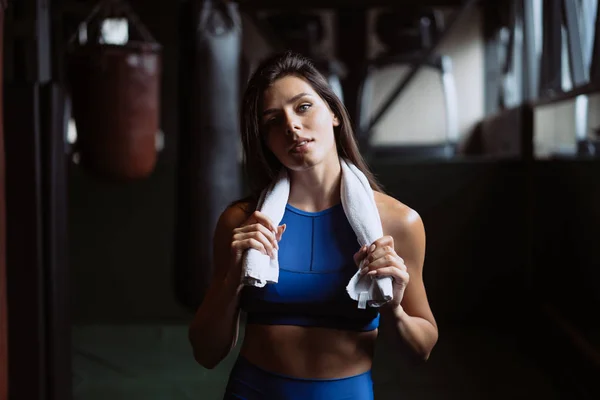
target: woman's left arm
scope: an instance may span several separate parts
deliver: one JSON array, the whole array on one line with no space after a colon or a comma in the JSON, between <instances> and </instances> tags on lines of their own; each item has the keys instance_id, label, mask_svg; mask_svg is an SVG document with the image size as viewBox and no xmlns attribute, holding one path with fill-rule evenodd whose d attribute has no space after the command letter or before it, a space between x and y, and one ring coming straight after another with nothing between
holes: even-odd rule
<instances>
[{"instance_id":1,"label":"woman's left arm","mask_svg":"<svg viewBox=\"0 0 600 400\"><path fill-rule=\"evenodd\" d=\"M410 349L419 359L427 360L438 339L438 330L436 321L430 308L423 279L423 267L425 255L425 232L422 220L417 212L394 200L394 204L389 204L390 198L381 211L385 236L379 239L368 249L364 248L359 251L356 256L357 261L366 256L369 262L362 272L375 276L389 276L393 277L394 299L387 304L381 307L382 328L392 337L399 337L400 341Z\"/></svg>"}]
</instances>

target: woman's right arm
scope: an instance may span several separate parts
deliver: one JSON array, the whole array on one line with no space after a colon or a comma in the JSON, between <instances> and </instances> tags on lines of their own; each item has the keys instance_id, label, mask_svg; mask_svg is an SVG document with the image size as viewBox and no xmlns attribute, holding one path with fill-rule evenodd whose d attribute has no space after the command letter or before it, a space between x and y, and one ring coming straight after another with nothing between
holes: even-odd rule
<instances>
[{"instance_id":1,"label":"woman's right arm","mask_svg":"<svg viewBox=\"0 0 600 400\"><path fill-rule=\"evenodd\" d=\"M214 274L211 284L189 327L189 338L196 361L205 368L212 369L222 361L236 344L239 327L239 303L242 286L242 276L241 261L243 252L250 247L266 252L271 252L276 242L276 235L272 233L272 224L265 216L255 212L249 217L242 207L234 205L225 210L219 219L215 232L213 244Z\"/></svg>"}]
</instances>

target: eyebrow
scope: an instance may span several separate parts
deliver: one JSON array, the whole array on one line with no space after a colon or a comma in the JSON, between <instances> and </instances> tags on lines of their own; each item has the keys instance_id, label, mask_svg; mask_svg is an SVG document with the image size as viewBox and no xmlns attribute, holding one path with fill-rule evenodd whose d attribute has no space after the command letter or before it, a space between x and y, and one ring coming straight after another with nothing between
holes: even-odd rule
<instances>
[{"instance_id":1,"label":"eyebrow","mask_svg":"<svg viewBox=\"0 0 600 400\"><path fill-rule=\"evenodd\" d=\"M309 93L303 92L294 96L287 101L286 104L290 104L305 96L311 96ZM277 109L271 108L264 111L263 111L262 115L265 116L265 115L273 113L277 111Z\"/></svg>"}]
</instances>

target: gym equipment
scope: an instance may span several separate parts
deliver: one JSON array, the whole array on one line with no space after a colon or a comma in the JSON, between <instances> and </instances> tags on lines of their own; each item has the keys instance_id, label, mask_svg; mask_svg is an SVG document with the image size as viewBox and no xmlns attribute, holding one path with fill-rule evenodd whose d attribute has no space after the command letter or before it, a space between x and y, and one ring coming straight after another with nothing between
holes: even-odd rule
<instances>
[{"instance_id":1,"label":"gym equipment","mask_svg":"<svg viewBox=\"0 0 600 400\"><path fill-rule=\"evenodd\" d=\"M229 204L241 196L241 176L239 138L239 83L241 72L241 20L235 2L216 1L193 1L184 3L182 9L180 67L180 118L178 174L175 258L176 262L176 292L181 302L187 306L195 308L200 304L212 275L212 240L215 227L220 215Z\"/></svg>"},{"instance_id":2,"label":"gym equipment","mask_svg":"<svg viewBox=\"0 0 600 400\"><path fill-rule=\"evenodd\" d=\"M153 170L157 159L156 136L159 130L161 67L161 47L125 2L117 0L105 0L98 5L80 26L80 30L71 38L67 58L68 81L72 102L72 110L78 133L78 138L75 147L80 156L80 164L97 175L119 180L146 178ZM101 32L103 23L125 18L137 30L142 40L127 40L125 44L107 43L106 33ZM89 40L81 40L83 31ZM74 42L77 35L83 43Z\"/></svg>"},{"instance_id":3,"label":"gym equipment","mask_svg":"<svg viewBox=\"0 0 600 400\"><path fill-rule=\"evenodd\" d=\"M421 158L425 157L444 158L454 155L458 139L458 121L457 98L450 56L432 54L423 61L420 57L440 39L442 31L442 19L439 13L429 10L411 9L407 10L384 12L378 16L375 29L381 42L388 48L384 53L370 60L366 64L359 92L358 117L358 135L361 147L369 157L384 157ZM373 146L370 142L370 131L372 127L391 103L385 105L383 110L374 118L375 122L371 121L371 107L375 74L382 68L399 65L418 66L420 62L439 73L443 90L446 112L446 143L429 145L389 145ZM395 98L400 92L396 92L391 98Z\"/></svg>"}]
</instances>

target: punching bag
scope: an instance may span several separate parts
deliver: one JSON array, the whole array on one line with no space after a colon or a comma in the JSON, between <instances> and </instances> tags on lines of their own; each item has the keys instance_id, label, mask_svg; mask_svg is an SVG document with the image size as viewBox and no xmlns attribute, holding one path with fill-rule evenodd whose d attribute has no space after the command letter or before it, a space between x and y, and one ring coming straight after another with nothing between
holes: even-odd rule
<instances>
[{"instance_id":1,"label":"punching bag","mask_svg":"<svg viewBox=\"0 0 600 400\"><path fill-rule=\"evenodd\" d=\"M125 180L145 178L153 172L157 160L156 137L159 127L161 71L162 71L161 47L124 0L105 0L100 2L82 26L87 29L91 38L83 43L72 44L70 40L67 58L68 81L72 103L73 116L76 124L78 136L75 146L80 157L80 164L95 175L114 180ZM118 18L127 20L129 32L138 34L139 38L129 38L126 43L110 43L98 33L103 22Z\"/></svg>"},{"instance_id":2,"label":"punching bag","mask_svg":"<svg viewBox=\"0 0 600 400\"><path fill-rule=\"evenodd\" d=\"M5 168L3 120L3 40L0 40L0 400L8 400L8 328L6 288L6 233L5 186ZM6 4L5 0L0 0L0 38L4 38L3 33L4 29L4 11Z\"/></svg>"},{"instance_id":3,"label":"punching bag","mask_svg":"<svg viewBox=\"0 0 600 400\"><path fill-rule=\"evenodd\" d=\"M179 299L185 306L194 309L200 304L212 277L212 251L214 230L220 215L229 204L240 197L241 179L239 153L239 116L241 53L241 21L236 4L224 1L188 1L182 6L179 26L182 30L180 40L180 130L179 134L176 242L175 246L176 292Z\"/></svg>"}]
</instances>

